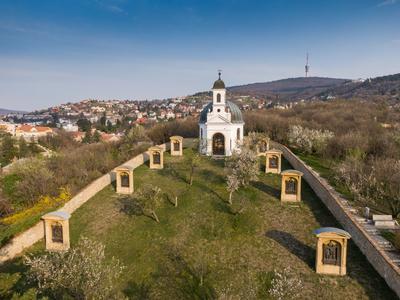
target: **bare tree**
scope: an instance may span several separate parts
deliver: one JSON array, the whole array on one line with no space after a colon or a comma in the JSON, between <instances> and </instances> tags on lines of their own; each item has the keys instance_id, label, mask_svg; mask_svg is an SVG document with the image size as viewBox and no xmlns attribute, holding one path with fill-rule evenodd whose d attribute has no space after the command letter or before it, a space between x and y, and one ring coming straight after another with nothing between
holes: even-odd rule
<instances>
[{"instance_id":1,"label":"bare tree","mask_svg":"<svg viewBox=\"0 0 400 300\"><path fill-rule=\"evenodd\" d=\"M377 158L364 161L356 158L348 158L338 167L336 171L338 179L345 184L357 200L379 211L389 211L395 219L400 213L400 161L388 158Z\"/></svg>"},{"instance_id":2,"label":"bare tree","mask_svg":"<svg viewBox=\"0 0 400 300\"><path fill-rule=\"evenodd\" d=\"M156 210L159 206L161 202L161 190L159 187L148 184L147 184L137 191L133 197L133 200L137 202L140 206L144 214L149 216L153 218L155 221L159 223L159 219L156 213Z\"/></svg>"},{"instance_id":3,"label":"bare tree","mask_svg":"<svg viewBox=\"0 0 400 300\"><path fill-rule=\"evenodd\" d=\"M194 175L196 170L199 165L200 159L200 155L197 153L194 154L188 157L188 163L190 171L189 176L189 185L192 186L193 182Z\"/></svg>"},{"instance_id":4,"label":"bare tree","mask_svg":"<svg viewBox=\"0 0 400 300\"><path fill-rule=\"evenodd\" d=\"M228 175L227 176L227 189L229 193L229 201L228 199L229 204L232 204L232 194L239 189L240 185L237 175L236 175L234 171L232 174Z\"/></svg>"}]
</instances>

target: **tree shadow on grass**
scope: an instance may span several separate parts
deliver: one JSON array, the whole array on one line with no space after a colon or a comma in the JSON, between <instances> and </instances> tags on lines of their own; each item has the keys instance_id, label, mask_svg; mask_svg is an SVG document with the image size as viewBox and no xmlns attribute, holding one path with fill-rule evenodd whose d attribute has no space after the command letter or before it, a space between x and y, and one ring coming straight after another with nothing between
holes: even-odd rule
<instances>
[{"instance_id":1,"label":"tree shadow on grass","mask_svg":"<svg viewBox=\"0 0 400 300\"><path fill-rule=\"evenodd\" d=\"M315 253L315 249L307 245L295 238L292 234L278 230L271 230L266 232L265 236L274 240L284 247L293 254L305 262L308 266L312 268L314 267Z\"/></svg>"},{"instance_id":2,"label":"tree shadow on grass","mask_svg":"<svg viewBox=\"0 0 400 300\"><path fill-rule=\"evenodd\" d=\"M35 288L35 283L28 279L27 275L30 268L24 264L22 257L17 257L17 258L6 262L0 266L0 276L6 276L0 279L0 298L4 295L9 294L11 300L11 295L15 293L23 294L31 288Z\"/></svg>"},{"instance_id":3,"label":"tree shadow on grass","mask_svg":"<svg viewBox=\"0 0 400 300\"><path fill-rule=\"evenodd\" d=\"M211 181L216 184L224 184L225 182L225 177L212 171L207 169L202 169L197 172L197 175L201 177L205 180L207 181Z\"/></svg>"},{"instance_id":4,"label":"tree shadow on grass","mask_svg":"<svg viewBox=\"0 0 400 300\"><path fill-rule=\"evenodd\" d=\"M213 189L206 185L198 181L194 181L194 184L205 193L208 193L213 195L222 201L226 202L224 201L227 201L215 191Z\"/></svg>"},{"instance_id":5,"label":"tree shadow on grass","mask_svg":"<svg viewBox=\"0 0 400 300\"><path fill-rule=\"evenodd\" d=\"M133 198L127 197L123 197L118 199L118 205L120 209L120 212L122 212L130 216L140 216L144 215L144 212L142 208L138 202Z\"/></svg>"},{"instance_id":6,"label":"tree shadow on grass","mask_svg":"<svg viewBox=\"0 0 400 300\"><path fill-rule=\"evenodd\" d=\"M217 211L231 215L235 215L235 213L232 209L228 202L224 201L216 201L212 203L214 207Z\"/></svg>"},{"instance_id":7,"label":"tree shadow on grass","mask_svg":"<svg viewBox=\"0 0 400 300\"><path fill-rule=\"evenodd\" d=\"M167 259L157 272L153 274L154 281L156 282L156 287L164 293L171 299L216 299L217 297L216 292L209 280L209 271L206 262L203 262L197 266L192 265L187 261L177 252L169 251L167 254Z\"/></svg>"},{"instance_id":8,"label":"tree shadow on grass","mask_svg":"<svg viewBox=\"0 0 400 300\"><path fill-rule=\"evenodd\" d=\"M151 298L149 285L145 283L138 283L131 281L129 281L123 291L124 295L130 299L144 300L149 299Z\"/></svg>"},{"instance_id":9,"label":"tree shadow on grass","mask_svg":"<svg viewBox=\"0 0 400 300\"><path fill-rule=\"evenodd\" d=\"M255 181L257 182L252 182L252 186L265 193L275 198L280 199L281 192L280 190L266 184L260 181Z\"/></svg>"},{"instance_id":10,"label":"tree shadow on grass","mask_svg":"<svg viewBox=\"0 0 400 300\"><path fill-rule=\"evenodd\" d=\"M182 172L182 168L179 168L179 164L177 168L172 165L167 165L164 169L160 170L160 174L164 176L170 176L174 178L176 178L184 182L185 183L189 183L189 181L187 177Z\"/></svg>"}]
</instances>

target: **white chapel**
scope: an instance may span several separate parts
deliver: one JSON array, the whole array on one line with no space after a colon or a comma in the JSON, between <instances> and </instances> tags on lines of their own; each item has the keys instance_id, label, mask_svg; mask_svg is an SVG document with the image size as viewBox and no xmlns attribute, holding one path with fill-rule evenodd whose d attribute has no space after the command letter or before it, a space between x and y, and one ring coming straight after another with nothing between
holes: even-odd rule
<instances>
[{"instance_id":1,"label":"white chapel","mask_svg":"<svg viewBox=\"0 0 400 300\"><path fill-rule=\"evenodd\" d=\"M214 83L212 88L213 96L213 100L205 106L200 115L199 126L200 151L202 154L216 156L230 156L233 152L243 142L243 129L244 123L242 113L237 105L230 101L226 100L226 90L224 82L221 79L221 73L219 73L219 78Z\"/></svg>"}]
</instances>

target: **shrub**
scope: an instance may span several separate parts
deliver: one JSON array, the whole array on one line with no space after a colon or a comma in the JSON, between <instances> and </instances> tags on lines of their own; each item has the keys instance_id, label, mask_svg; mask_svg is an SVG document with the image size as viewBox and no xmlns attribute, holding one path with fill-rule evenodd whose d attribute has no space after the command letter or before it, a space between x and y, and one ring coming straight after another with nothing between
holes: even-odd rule
<instances>
[{"instance_id":1,"label":"shrub","mask_svg":"<svg viewBox=\"0 0 400 300\"><path fill-rule=\"evenodd\" d=\"M53 172L47 168L45 160L37 158L30 158L21 163L13 165L11 173L18 178L15 184L13 194L13 203L28 206L35 204L41 196L51 195L49 196L56 196L57 191L54 187Z\"/></svg>"},{"instance_id":2,"label":"shrub","mask_svg":"<svg viewBox=\"0 0 400 300\"><path fill-rule=\"evenodd\" d=\"M400 213L400 161L390 158L370 158L366 160L362 160L350 157L340 164L336 169L337 178L346 185L347 188L351 191L355 198L364 204L372 207L379 211L390 212L395 219Z\"/></svg>"},{"instance_id":3,"label":"shrub","mask_svg":"<svg viewBox=\"0 0 400 300\"><path fill-rule=\"evenodd\" d=\"M198 137L198 120L195 118L188 118L184 120L177 120L158 124L154 126L148 130L148 135L153 142L157 144L166 143L164 142L169 142L169 137L175 135L179 135L185 138L193 138Z\"/></svg>"},{"instance_id":4,"label":"shrub","mask_svg":"<svg viewBox=\"0 0 400 300\"><path fill-rule=\"evenodd\" d=\"M334 134L328 130L320 130L304 128L299 125L294 125L290 127L288 135L288 139L289 143L302 151L306 153L322 153L325 149L327 145L329 140L333 138Z\"/></svg>"},{"instance_id":5,"label":"shrub","mask_svg":"<svg viewBox=\"0 0 400 300\"><path fill-rule=\"evenodd\" d=\"M13 211L11 203L6 199L1 197L1 194L0 197L0 218L1 218L9 214Z\"/></svg>"},{"instance_id":6,"label":"shrub","mask_svg":"<svg viewBox=\"0 0 400 300\"><path fill-rule=\"evenodd\" d=\"M63 149L70 149L75 148L79 146L79 143L74 140L72 134L63 130L59 130L58 129L57 134L52 135L48 135L44 137L39 138L38 143L50 149L55 151L59 151Z\"/></svg>"},{"instance_id":7,"label":"shrub","mask_svg":"<svg viewBox=\"0 0 400 300\"><path fill-rule=\"evenodd\" d=\"M118 297L115 291L117 280L122 273L124 267L115 257L110 260L106 260L105 251L105 246L99 242L93 241L87 238L81 238L76 247L72 248L65 252L49 252L41 256L28 256L24 257L24 263L30 268L28 276L31 281L37 283L38 288L42 293L47 294L57 299L67 298L80 299L117 299Z\"/></svg>"},{"instance_id":8,"label":"shrub","mask_svg":"<svg viewBox=\"0 0 400 300\"><path fill-rule=\"evenodd\" d=\"M80 147L63 149L49 158L31 158L20 164L13 166L9 174L5 175L1 178L1 192L0 199L5 199L2 203L0 210L2 215L10 213L10 209L4 209L9 206L16 211L31 207L43 197L48 197L52 198L57 197L61 188L65 188L73 195L92 181L111 170L115 167L123 162L144 151L148 148L148 144L136 145L124 141L119 143L101 143L85 145L80 145Z\"/></svg>"}]
</instances>

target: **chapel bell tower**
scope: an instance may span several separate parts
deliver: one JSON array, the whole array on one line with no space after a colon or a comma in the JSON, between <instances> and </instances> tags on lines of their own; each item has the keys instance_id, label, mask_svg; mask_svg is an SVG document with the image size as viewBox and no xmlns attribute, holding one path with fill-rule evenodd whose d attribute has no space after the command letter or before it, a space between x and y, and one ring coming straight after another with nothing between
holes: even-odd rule
<instances>
[{"instance_id":1,"label":"chapel bell tower","mask_svg":"<svg viewBox=\"0 0 400 300\"><path fill-rule=\"evenodd\" d=\"M219 70L218 74L219 78L215 81L212 89L213 93L213 105L216 109L220 108L222 112L223 111L225 107L226 101L226 90L224 82L221 79L221 71Z\"/></svg>"}]
</instances>

